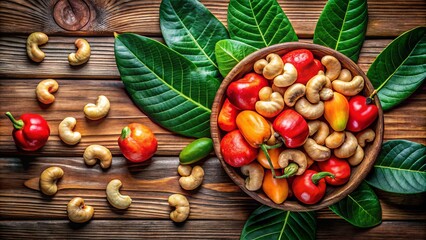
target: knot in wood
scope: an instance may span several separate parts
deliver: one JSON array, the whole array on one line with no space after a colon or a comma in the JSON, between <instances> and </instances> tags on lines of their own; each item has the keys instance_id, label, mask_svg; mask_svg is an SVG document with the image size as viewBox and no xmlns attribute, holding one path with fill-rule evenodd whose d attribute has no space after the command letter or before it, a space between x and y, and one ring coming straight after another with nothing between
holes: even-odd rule
<instances>
[{"instance_id":1,"label":"knot in wood","mask_svg":"<svg viewBox=\"0 0 426 240\"><path fill-rule=\"evenodd\" d=\"M91 17L91 9L88 4L90 4L84 0L59 0L55 5L53 10L53 14L55 22L62 28L66 30L74 31L82 29L89 21Z\"/></svg>"}]
</instances>

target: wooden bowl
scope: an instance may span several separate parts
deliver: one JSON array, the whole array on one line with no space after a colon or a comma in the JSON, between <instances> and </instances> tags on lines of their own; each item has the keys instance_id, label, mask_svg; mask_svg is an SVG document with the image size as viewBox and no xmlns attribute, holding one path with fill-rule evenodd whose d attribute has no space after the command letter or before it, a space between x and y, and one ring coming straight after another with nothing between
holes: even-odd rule
<instances>
[{"instance_id":1,"label":"wooden bowl","mask_svg":"<svg viewBox=\"0 0 426 240\"><path fill-rule=\"evenodd\" d=\"M337 187L333 187L327 184L327 191L323 199L315 205L306 205L292 199L288 199L282 204L277 204L270 200L261 190L254 192L250 191L245 188L245 178L240 174L239 169L228 165L223 159L220 149L220 142L225 133L219 129L217 122L218 115L226 96L226 90L229 84L233 81L242 78L245 74L253 71L253 66L256 61L267 56L270 53L275 53L281 56L292 50L304 48L309 50L314 54L315 58L319 59L325 55L331 55L337 58L341 63L343 68L350 70L353 76L360 75L365 79L365 86L362 94L367 97L374 89L370 81L361 69L352 61L341 53L326 47L314 44L294 42L275 45L261 49L251 54L245 58L232 69L222 82L214 100L211 117L211 135L214 142L214 146L215 152L227 174L241 189L254 199L263 204L275 208L290 211L309 211L321 209L337 202L345 197L358 187L371 169L380 150L383 138L383 111L376 95L375 102L379 109L379 117L371 127L375 130L376 136L373 142L368 144L365 149L365 158L360 165L353 167L349 182L344 185Z\"/></svg>"}]
</instances>

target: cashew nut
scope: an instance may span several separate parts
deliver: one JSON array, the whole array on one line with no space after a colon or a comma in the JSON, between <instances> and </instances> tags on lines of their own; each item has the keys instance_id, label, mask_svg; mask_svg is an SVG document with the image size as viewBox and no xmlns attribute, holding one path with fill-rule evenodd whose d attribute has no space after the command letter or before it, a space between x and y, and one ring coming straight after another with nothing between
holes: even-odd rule
<instances>
[{"instance_id":1,"label":"cashew nut","mask_svg":"<svg viewBox=\"0 0 426 240\"><path fill-rule=\"evenodd\" d=\"M324 111L324 103L321 101L315 104L310 103L306 98L302 97L297 101L295 106L295 110L305 118L311 120L317 119L321 117L323 115Z\"/></svg>"},{"instance_id":2,"label":"cashew nut","mask_svg":"<svg viewBox=\"0 0 426 240\"><path fill-rule=\"evenodd\" d=\"M345 140L345 132L341 131L336 131L331 134L325 139L325 144L327 148L333 149L337 148L341 146Z\"/></svg>"},{"instance_id":3,"label":"cashew nut","mask_svg":"<svg viewBox=\"0 0 426 240\"><path fill-rule=\"evenodd\" d=\"M295 149L286 149L281 152L279 156L278 162L280 167L282 168L286 168L289 164L290 162L294 162L298 165L298 169L295 175L300 175L304 173L307 167L307 160L306 156L302 151Z\"/></svg>"},{"instance_id":4,"label":"cashew nut","mask_svg":"<svg viewBox=\"0 0 426 240\"><path fill-rule=\"evenodd\" d=\"M339 158L348 158L355 154L358 143L356 137L350 132L346 131L345 134L345 140L342 145L334 150L334 155Z\"/></svg>"},{"instance_id":5,"label":"cashew nut","mask_svg":"<svg viewBox=\"0 0 426 240\"><path fill-rule=\"evenodd\" d=\"M319 93L320 100L325 101L327 101L331 99L332 97L333 99L334 94L333 90L330 88L328 88L324 87L324 89L323 87Z\"/></svg>"},{"instance_id":6,"label":"cashew nut","mask_svg":"<svg viewBox=\"0 0 426 240\"><path fill-rule=\"evenodd\" d=\"M341 64L338 59L333 56L329 55L325 55L327 56L322 57L321 62L325 67L326 68L326 72L325 75L332 81L333 81L339 77L341 70Z\"/></svg>"},{"instance_id":7,"label":"cashew nut","mask_svg":"<svg viewBox=\"0 0 426 240\"><path fill-rule=\"evenodd\" d=\"M351 72L347 69L342 69L337 79L345 82L348 82L352 80L352 76Z\"/></svg>"},{"instance_id":8,"label":"cashew nut","mask_svg":"<svg viewBox=\"0 0 426 240\"><path fill-rule=\"evenodd\" d=\"M263 74L263 70L268 63L269 62L265 59L260 59L256 61L253 67L253 70L258 74L264 75Z\"/></svg>"},{"instance_id":9,"label":"cashew nut","mask_svg":"<svg viewBox=\"0 0 426 240\"><path fill-rule=\"evenodd\" d=\"M324 122L317 120L313 121L309 121L308 123L309 131L309 136L314 136L313 138L317 144L322 145L324 145L326 139L329 135L329 129L328 125Z\"/></svg>"},{"instance_id":10,"label":"cashew nut","mask_svg":"<svg viewBox=\"0 0 426 240\"><path fill-rule=\"evenodd\" d=\"M77 52L73 53L70 53L68 56L68 62L73 66L77 66L82 64L88 61L90 57L90 46L88 42L84 39L82 38L78 38L74 43L77 48Z\"/></svg>"},{"instance_id":11,"label":"cashew nut","mask_svg":"<svg viewBox=\"0 0 426 240\"><path fill-rule=\"evenodd\" d=\"M88 221L93 217L94 213L94 208L88 205L84 205L84 199L80 197L74 197L67 205L67 209L68 217L72 222L79 223L83 223Z\"/></svg>"},{"instance_id":12,"label":"cashew nut","mask_svg":"<svg viewBox=\"0 0 426 240\"><path fill-rule=\"evenodd\" d=\"M190 208L189 203L186 197L180 194L174 194L170 196L169 195L168 201L169 205L176 208L175 209L175 210L170 213L170 219L175 222L181 222L185 221L188 217L190 213Z\"/></svg>"},{"instance_id":13,"label":"cashew nut","mask_svg":"<svg viewBox=\"0 0 426 240\"><path fill-rule=\"evenodd\" d=\"M284 70L283 74L276 76L273 81L274 84L279 87L287 87L293 84L297 79L298 74L296 69L295 66L290 63L286 63L284 66L283 70Z\"/></svg>"},{"instance_id":14,"label":"cashew nut","mask_svg":"<svg viewBox=\"0 0 426 240\"><path fill-rule=\"evenodd\" d=\"M117 179L112 179L108 184L106 190L107 199L110 204L114 207L118 209L127 209L130 205L132 201L132 200L129 196L125 195L121 195L119 191L122 185L121 181Z\"/></svg>"},{"instance_id":15,"label":"cashew nut","mask_svg":"<svg viewBox=\"0 0 426 240\"><path fill-rule=\"evenodd\" d=\"M90 103L86 104L84 108L84 113L87 118L91 120L98 120L104 117L108 114L110 107L110 103L107 97L103 95L99 95L96 104Z\"/></svg>"},{"instance_id":16,"label":"cashew nut","mask_svg":"<svg viewBox=\"0 0 426 240\"><path fill-rule=\"evenodd\" d=\"M327 82L326 79L325 75L321 74L317 74L308 81L306 85L306 97L308 101L314 104L318 103L320 101L320 97L319 92L323 89Z\"/></svg>"},{"instance_id":17,"label":"cashew nut","mask_svg":"<svg viewBox=\"0 0 426 240\"><path fill-rule=\"evenodd\" d=\"M95 165L97 162L99 158L100 162L100 166L104 169L108 168L111 166L112 160L112 155L109 149L103 146L99 145L89 145L85 150L83 156L84 160L87 165Z\"/></svg>"},{"instance_id":18,"label":"cashew nut","mask_svg":"<svg viewBox=\"0 0 426 240\"><path fill-rule=\"evenodd\" d=\"M352 166L356 166L361 163L364 158L364 151L363 149L359 144L356 149L356 151L354 155L348 158L348 163Z\"/></svg>"},{"instance_id":19,"label":"cashew nut","mask_svg":"<svg viewBox=\"0 0 426 240\"><path fill-rule=\"evenodd\" d=\"M318 145L312 138L308 138L304 145L303 146L305 151L308 155L311 158L315 161L324 161L330 158L331 154L331 153L330 149L324 146Z\"/></svg>"},{"instance_id":20,"label":"cashew nut","mask_svg":"<svg viewBox=\"0 0 426 240\"><path fill-rule=\"evenodd\" d=\"M364 147L366 146L366 142L372 142L374 140L375 136L375 132L371 129L368 128L358 133L356 136L358 144L362 147Z\"/></svg>"},{"instance_id":21,"label":"cashew nut","mask_svg":"<svg viewBox=\"0 0 426 240\"><path fill-rule=\"evenodd\" d=\"M356 95L363 90L364 86L364 81L363 77L359 76L355 76L351 81L347 82L340 80L336 80L332 82L333 89L338 92L346 96L354 96Z\"/></svg>"},{"instance_id":22,"label":"cashew nut","mask_svg":"<svg viewBox=\"0 0 426 240\"><path fill-rule=\"evenodd\" d=\"M53 79L46 79L39 82L39 83L36 88L36 94L38 101L39 101L44 104L50 104L54 102L55 101L55 97L52 93L56 92L57 91L59 86L57 82Z\"/></svg>"},{"instance_id":23,"label":"cashew nut","mask_svg":"<svg viewBox=\"0 0 426 240\"><path fill-rule=\"evenodd\" d=\"M186 175L186 174L180 176L183 176L179 179L179 183L182 188L186 190L193 190L200 186L203 180L204 176L204 172L203 168L199 166L195 166L190 173L190 175ZM177 171L179 172L179 174L184 172L181 171Z\"/></svg>"},{"instance_id":24,"label":"cashew nut","mask_svg":"<svg viewBox=\"0 0 426 240\"><path fill-rule=\"evenodd\" d=\"M281 94L277 92L273 92L272 88L270 87L263 87L259 92L259 98L260 100L256 102L255 107L256 111L263 116L269 118L271 118L277 115L283 110L284 106L284 100Z\"/></svg>"},{"instance_id":25,"label":"cashew nut","mask_svg":"<svg viewBox=\"0 0 426 240\"><path fill-rule=\"evenodd\" d=\"M59 132L59 136L61 140L65 143L69 145L74 145L80 142L81 138L81 134L80 133L76 131L72 131L76 125L77 121L74 117L66 117L59 125L59 129L58 127Z\"/></svg>"},{"instance_id":26,"label":"cashew nut","mask_svg":"<svg viewBox=\"0 0 426 240\"><path fill-rule=\"evenodd\" d=\"M287 89L284 94L284 101L286 105L290 107L294 106L298 99L304 96L305 94L306 86L300 83L296 83L287 88Z\"/></svg>"},{"instance_id":27,"label":"cashew nut","mask_svg":"<svg viewBox=\"0 0 426 240\"><path fill-rule=\"evenodd\" d=\"M256 162L252 162L252 163L245 165L241 167L241 173L247 177L245 180L245 187L250 191L255 191L259 190L262 186L264 175L264 169L260 164Z\"/></svg>"},{"instance_id":28,"label":"cashew nut","mask_svg":"<svg viewBox=\"0 0 426 240\"><path fill-rule=\"evenodd\" d=\"M186 177L190 175L192 170L192 167L189 165L179 165L178 168L178 174L181 176Z\"/></svg>"},{"instance_id":29,"label":"cashew nut","mask_svg":"<svg viewBox=\"0 0 426 240\"><path fill-rule=\"evenodd\" d=\"M63 174L64 176L64 171L59 167L49 167L42 172L39 180L40 190L46 195L50 195L48 196L54 195L57 191L57 186L56 184L58 179L62 178Z\"/></svg>"},{"instance_id":30,"label":"cashew nut","mask_svg":"<svg viewBox=\"0 0 426 240\"><path fill-rule=\"evenodd\" d=\"M278 143L279 141L278 137L276 136L275 131L271 122L268 121L269 125L270 125L271 135L269 139L268 139L266 143L268 144L266 145L274 145Z\"/></svg>"},{"instance_id":31,"label":"cashew nut","mask_svg":"<svg viewBox=\"0 0 426 240\"><path fill-rule=\"evenodd\" d=\"M48 36L45 34L41 32L34 32L28 36L26 46L27 54L30 59L35 62L41 62L43 61L45 57L45 53L39 49L39 45L47 44L48 40Z\"/></svg>"},{"instance_id":32,"label":"cashew nut","mask_svg":"<svg viewBox=\"0 0 426 240\"><path fill-rule=\"evenodd\" d=\"M268 64L264 67L263 72L263 76L267 79L271 80L275 78L277 75L281 74L284 68L284 64L281 58L278 54L277 54L272 53L267 55L266 59L268 62Z\"/></svg>"}]
</instances>

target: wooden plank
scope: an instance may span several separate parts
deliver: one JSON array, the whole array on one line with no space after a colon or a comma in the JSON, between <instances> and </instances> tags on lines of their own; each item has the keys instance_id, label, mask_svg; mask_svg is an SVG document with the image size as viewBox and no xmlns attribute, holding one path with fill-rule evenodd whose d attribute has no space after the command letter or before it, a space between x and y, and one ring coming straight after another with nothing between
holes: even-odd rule
<instances>
[{"instance_id":1,"label":"wooden plank","mask_svg":"<svg viewBox=\"0 0 426 240\"><path fill-rule=\"evenodd\" d=\"M199 221L191 220L181 224L174 224L170 221L163 221L153 220L149 221L127 220L94 220L86 224L79 225L71 223L65 220L42 220L20 221L0 221L0 237L5 240L8 239L67 239L71 238L86 239L100 238L115 239L204 239L239 239L245 221L231 221L224 219L221 221ZM413 239L426 239L426 222L422 221L409 222L395 221L384 222L376 227L367 229L360 229L350 225L342 220L323 220L319 219L317 225L316 239L324 239L328 240L337 239L370 239L385 240L389 239L404 240L408 238Z\"/></svg>"},{"instance_id":2,"label":"wooden plank","mask_svg":"<svg viewBox=\"0 0 426 240\"><path fill-rule=\"evenodd\" d=\"M113 32L135 32L151 36L160 36L159 17L159 10L160 0L116 1L86 0L96 10L91 12L94 16L89 23L78 31L67 31L58 26L53 17L54 4L58 1L45 0L35 1L13 0L0 1L0 24L0 32L19 33L29 33L35 31L42 31L49 34L74 35L109 35ZM422 0L415 0L407 1L393 0L384 2L380 0L369 0L368 4L369 10L369 26L367 32L367 36L397 36L401 33L417 26L424 26L426 22L426 3ZM319 16L325 4L325 0L308 1L300 0L278 0L279 3L290 20L299 37L312 37ZM226 25L227 19L227 7L230 0L203 0L202 2L220 21Z\"/></svg>"},{"instance_id":3,"label":"wooden plank","mask_svg":"<svg viewBox=\"0 0 426 240\"><path fill-rule=\"evenodd\" d=\"M82 66L74 67L70 66L67 59L69 53L75 51L74 41L76 37L51 36L48 43L40 48L47 54L45 60L40 63L35 63L28 59L25 48L27 35L16 35L12 36L0 36L0 53L2 60L0 63L0 77L13 78L67 78L90 79L119 79L120 77L115 61L114 52L114 37L86 37L91 46L91 56L88 62ZM366 40L361 51L358 64L365 73L370 65L381 51L388 45L391 39L383 39L379 40ZM312 39L301 39L302 42L312 42ZM155 39L161 41L160 37Z\"/></svg>"},{"instance_id":4,"label":"wooden plank","mask_svg":"<svg viewBox=\"0 0 426 240\"><path fill-rule=\"evenodd\" d=\"M168 219L169 207L167 201L168 196L174 193L186 194L191 205L191 219L200 220L246 220L249 214L260 205L241 191L229 178L220 165L218 159L212 157L200 163L206 174L201 188L193 191L185 191L180 188L177 175L178 157L155 157L150 161L139 164L128 164L123 157L114 157L111 169L104 171L99 166L89 167L85 165L82 158L72 157L39 157L37 158L0 158L0 219L66 219L66 205L71 198L78 196L83 197L87 204L95 207L95 219ZM426 220L425 195L398 195L379 192L382 206L382 212L383 220ZM46 197L39 192L38 179L41 172L49 166L59 166L64 170L65 174L58 184L59 192L53 197ZM131 196L133 200L131 207L125 211L116 210L109 205L106 199L105 190L107 183L114 178L118 178L123 182L122 193ZM336 215L326 208L318 211L318 219L340 219Z\"/></svg>"}]
</instances>

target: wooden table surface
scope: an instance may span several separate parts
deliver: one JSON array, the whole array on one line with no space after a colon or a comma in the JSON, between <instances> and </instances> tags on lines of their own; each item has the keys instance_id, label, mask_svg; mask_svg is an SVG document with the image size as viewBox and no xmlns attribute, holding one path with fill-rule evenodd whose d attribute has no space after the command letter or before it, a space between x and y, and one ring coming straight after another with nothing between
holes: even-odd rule
<instances>
[{"instance_id":1,"label":"wooden table surface","mask_svg":"<svg viewBox=\"0 0 426 240\"><path fill-rule=\"evenodd\" d=\"M0 212L0 239L47 238L57 239L68 238L153 238L238 239L244 224L249 215L259 204L250 198L234 185L222 169L218 160L213 155L201 163L206 173L202 187L194 191L185 191L180 188L177 175L178 155L181 149L193 139L180 137L156 125L134 105L125 90L115 64L113 32L134 32L161 40L158 16L160 0L117 1L91 0L86 1L92 6L92 18L86 26L76 31L68 31L57 25L53 18L53 7L57 0L1 0L0 5ZM327 209L317 211L318 224L317 239L426 239L426 206L425 195L404 196L377 191L383 211L383 222L378 226L367 230L354 227ZM414 27L426 25L426 4L425 0L393 1L370 0L369 5L369 21L366 39L359 60L359 64L365 72L383 48L399 34ZM400 106L385 114L385 140L404 139L426 144L426 94L424 85ZM11 135L12 127L4 113L9 110L16 116L29 112L41 114L50 123L51 135L46 146L35 152L21 152L15 146ZM130 122L138 122L148 125L155 133L159 142L158 153L150 160L140 164L128 164L120 153L117 142L121 129ZM326 1L287 0L279 2L291 21L301 41L311 41L316 22ZM87 203L95 208L95 218L87 224L74 224L69 222L66 213L66 206L69 200L77 196L83 197ZM59 183L59 192L53 197L43 196L38 190L38 178L42 170L53 165L64 168L65 175ZM100 144L109 148L113 155L112 167L104 172L99 166L89 167L84 164L82 156L84 149L91 144ZM49 35L49 43L41 48L47 55L41 64L32 63L26 56L25 44L28 33L41 30ZM113 178L121 179L124 185L121 193L131 195L133 202L128 210L116 210L108 204L105 194L105 186ZM191 216L184 224L174 224L169 218L170 209L166 200L172 193L181 193L187 196L191 206ZM75 146L68 146L62 143L58 136L58 124L68 115L77 118L77 130L83 135L81 142ZM95 121L86 120L82 110L84 105L95 100L102 93L111 100L111 109L106 119ZM55 78L60 86L55 102L50 106L43 106L37 102L34 91L38 82L46 78ZM80 67L70 67L67 61L67 55L75 50L73 43L77 37L85 37L92 46L92 54L88 63ZM203 0L204 5L226 25L226 17L228 0Z\"/></svg>"}]
</instances>

